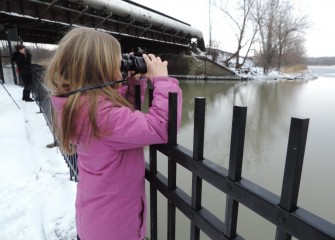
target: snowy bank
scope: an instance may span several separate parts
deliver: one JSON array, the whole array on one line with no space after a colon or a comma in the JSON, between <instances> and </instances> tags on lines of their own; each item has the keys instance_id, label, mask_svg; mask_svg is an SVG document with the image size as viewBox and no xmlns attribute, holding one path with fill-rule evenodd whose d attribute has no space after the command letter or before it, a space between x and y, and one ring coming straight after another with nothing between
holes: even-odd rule
<instances>
[{"instance_id":1,"label":"snowy bank","mask_svg":"<svg viewBox=\"0 0 335 240\"><path fill-rule=\"evenodd\" d=\"M257 67L251 59L246 59L245 63L241 69L235 69L234 67L236 62L236 58L232 58L229 62L230 63L229 68L231 71L235 72L237 76L244 80L313 80L319 77L318 75L307 69L308 70L297 71L296 73L292 73L288 74L276 69L271 70L268 75L264 75L262 67ZM224 61L230 57L231 53L229 53L218 50L216 55L215 62L225 67ZM213 56L200 51L200 49L197 49L197 54L193 53L191 55L198 55L202 57L206 57L214 61ZM240 61L243 61L243 58L241 56Z\"/></svg>"},{"instance_id":2,"label":"snowy bank","mask_svg":"<svg viewBox=\"0 0 335 240\"><path fill-rule=\"evenodd\" d=\"M76 189L76 183L69 180L69 170L61 154L56 148L50 149L45 146L53 142L53 137L42 114L38 113L40 108L33 102L25 102L21 100L23 88L14 84L12 80L10 67L6 66L4 70L6 83L0 86L0 144L1 148L0 155L0 167L2 171L0 178L0 193L1 197L0 206L0 240L43 240L76 239L75 216L74 206Z\"/></svg>"}]
</instances>

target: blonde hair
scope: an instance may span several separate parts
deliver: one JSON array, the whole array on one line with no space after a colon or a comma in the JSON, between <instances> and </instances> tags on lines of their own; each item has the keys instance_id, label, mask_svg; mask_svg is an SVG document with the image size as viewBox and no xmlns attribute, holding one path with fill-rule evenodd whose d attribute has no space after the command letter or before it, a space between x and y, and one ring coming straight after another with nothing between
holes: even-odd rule
<instances>
[{"instance_id":1,"label":"blonde hair","mask_svg":"<svg viewBox=\"0 0 335 240\"><path fill-rule=\"evenodd\" d=\"M92 86L97 86L103 83L113 81L120 80L122 76L120 71L121 57L121 48L119 42L112 36L106 33L87 28L82 27L72 29L62 38L56 51L46 71L45 82L47 86L54 95L60 95L83 87ZM71 154L75 152L72 141L76 136L76 121L82 105L84 101L80 101L80 96L85 95L87 97L84 103L89 104L88 113L89 124L91 131L91 136L100 138L101 134L98 128L96 116L97 110L98 97L103 96L112 102L114 107L126 106L132 109L132 105L121 96L115 89L117 86L105 87L78 93L69 96L63 110L62 118L57 124L57 117L54 118L55 122L55 130L60 146L65 153Z\"/></svg>"}]
</instances>

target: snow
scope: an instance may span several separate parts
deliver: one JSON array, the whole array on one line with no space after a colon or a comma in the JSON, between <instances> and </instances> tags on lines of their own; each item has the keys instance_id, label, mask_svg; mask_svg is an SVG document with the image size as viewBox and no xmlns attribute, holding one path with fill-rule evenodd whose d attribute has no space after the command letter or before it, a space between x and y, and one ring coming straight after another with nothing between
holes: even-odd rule
<instances>
[{"instance_id":1,"label":"snow","mask_svg":"<svg viewBox=\"0 0 335 240\"><path fill-rule=\"evenodd\" d=\"M245 63L241 69L235 69L234 67L236 62L236 58L234 58L229 61L229 69L235 72L239 76L244 79L251 80L312 80L318 78L318 76L309 70L289 74L281 72L280 70L274 69L270 70L267 76L263 74L263 68L255 66L252 60L246 59ZM219 50L217 50L218 55L216 59L217 63L225 66L224 61L230 57L231 53L226 52ZM213 56L207 54L199 49L196 49L197 54L192 52L192 56L197 55L208 58L213 60ZM240 62L243 61L243 57L240 57Z\"/></svg>"},{"instance_id":2,"label":"snow","mask_svg":"<svg viewBox=\"0 0 335 240\"><path fill-rule=\"evenodd\" d=\"M53 137L44 117L39 111L38 105L34 102L25 102L21 100L23 88L14 84L12 80L10 67L4 67L6 84L0 86L0 168L2 172L0 176L0 240L33 240L76 239L75 216L75 205L76 183L69 180L69 170L61 154L57 148L46 148L47 144L53 143Z\"/></svg>"}]
</instances>

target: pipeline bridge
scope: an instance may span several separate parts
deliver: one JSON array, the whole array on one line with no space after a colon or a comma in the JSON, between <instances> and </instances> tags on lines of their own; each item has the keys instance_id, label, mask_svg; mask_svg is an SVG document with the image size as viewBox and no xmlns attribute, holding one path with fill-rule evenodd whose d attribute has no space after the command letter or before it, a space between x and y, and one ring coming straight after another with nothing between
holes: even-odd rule
<instances>
[{"instance_id":1,"label":"pipeline bridge","mask_svg":"<svg viewBox=\"0 0 335 240\"><path fill-rule=\"evenodd\" d=\"M157 11L129 0L0 0L0 40L26 42L48 44L57 44L59 41L70 28L81 26L89 27L108 32L119 40L124 52L134 51L139 46L143 49L155 53L171 53L176 54L184 52L188 50L192 42L196 42L198 47L205 52L205 46L202 32L193 27L189 24Z\"/></svg>"}]
</instances>

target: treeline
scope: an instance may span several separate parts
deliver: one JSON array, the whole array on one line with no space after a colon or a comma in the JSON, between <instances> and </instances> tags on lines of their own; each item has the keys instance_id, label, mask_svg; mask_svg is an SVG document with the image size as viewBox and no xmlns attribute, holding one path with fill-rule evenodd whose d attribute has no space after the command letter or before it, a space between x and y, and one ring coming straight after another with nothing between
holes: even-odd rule
<instances>
[{"instance_id":1,"label":"treeline","mask_svg":"<svg viewBox=\"0 0 335 240\"><path fill-rule=\"evenodd\" d=\"M308 65L335 65L335 57L308 57L310 58L306 58L305 61L307 64Z\"/></svg>"}]
</instances>

